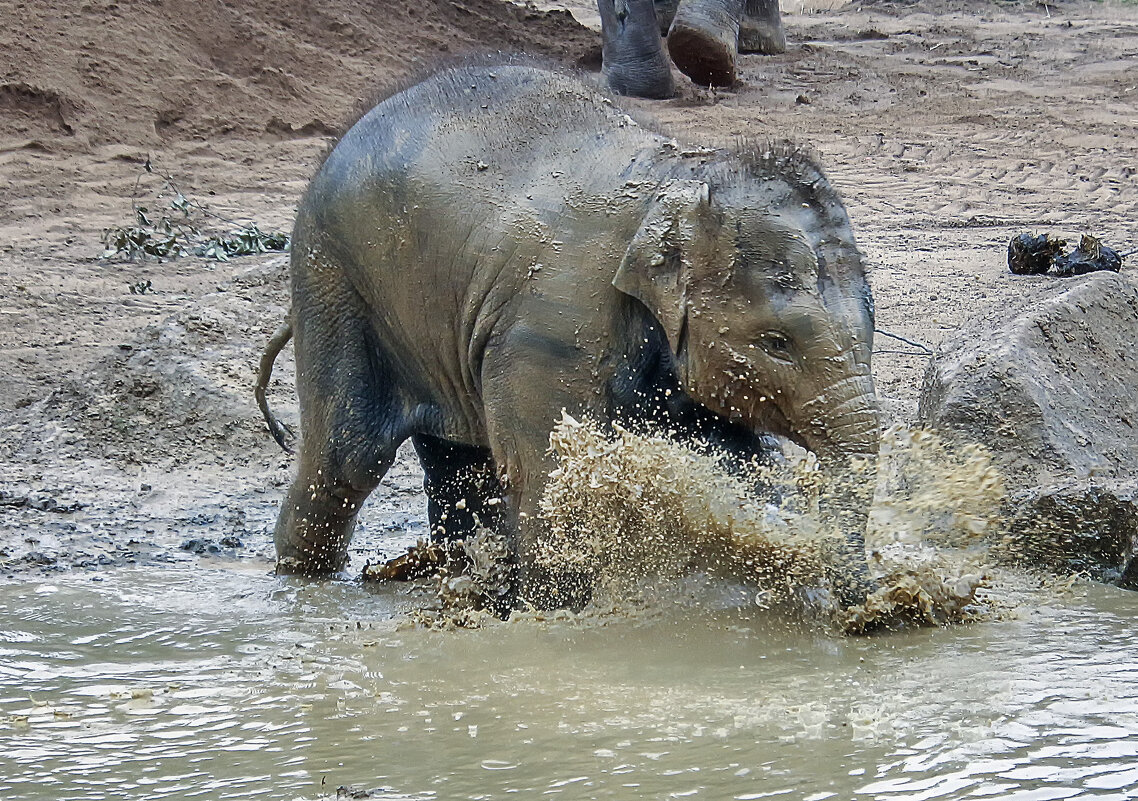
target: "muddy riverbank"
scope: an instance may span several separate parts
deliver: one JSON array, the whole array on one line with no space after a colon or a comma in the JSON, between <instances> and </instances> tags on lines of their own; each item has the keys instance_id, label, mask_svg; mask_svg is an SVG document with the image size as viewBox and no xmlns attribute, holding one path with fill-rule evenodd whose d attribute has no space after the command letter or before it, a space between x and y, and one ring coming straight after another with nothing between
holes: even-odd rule
<instances>
[{"instance_id":1,"label":"muddy riverbank","mask_svg":"<svg viewBox=\"0 0 1138 801\"><path fill-rule=\"evenodd\" d=\"M5 182L0 251L0 365L8 379L0 385L0 576L213 558L254 560L268 568L271 522L291 464L265 434L250 392L259 351L287 309L285 257L271 254L217 262L192 257L164 263L100 261L102 230L129 222L132 196L153 200L164 184L158 172L175 175L180 190L229 220L254 220L263 229L288 230L297 196L328 141L320 130L281 135L238 126L219 132L148 127L96 104L82 113L60 106L64 127L46 128L44 107L10 92L0 157ZM876 4L786 16L793 46L783 57L744 57L738 90L711 94L686 86L679 100L627 103L693 141L723 142L740 137L791 136L813 144L845 198L870 265L881 328L933 347L952 338L968 318L1001 319L1026 305L1051 278L1011 278L1003 263L1004 243L1019 230L1041 229L1071 236L1087 230L1123 247L1134 243L1138 190L1134 177L1136 127L1133 57L1138 47L1138 17L1132 5L1071 2L1052 7L976 1L915 6ZM414 460L402 459L370 505L354 547L355 570L397 531L413 538L425 525ZM926 353L881 337L875 363L878 386L892 421L912 421ZM335 80L325 116L347 118L371 82L357 59ZM279 362L271 399L287 421L296 417L289 352ZM571 18L527 12L516 25L544 26L535 41L549 51ZM86 28L79 24L59 34L61 47L87 52ZM155 54L138 79L164 82L170 68ZM582 28L565 40L587 49L592 33ZM219 114L238 101L223 92L212 99ZM191 60L197 43L179 41L176 57ZM380 60L375 69L381 81L399 73ZM130 33L129 18L115 11L118 35ZM120 102L105 78L103 103ZM337 66L305 61L304 68L336 70ZM214 62L205 72L220 77L225 65ZM445 16L435 26L460 24Z\"/></svg>"}]
</instances>

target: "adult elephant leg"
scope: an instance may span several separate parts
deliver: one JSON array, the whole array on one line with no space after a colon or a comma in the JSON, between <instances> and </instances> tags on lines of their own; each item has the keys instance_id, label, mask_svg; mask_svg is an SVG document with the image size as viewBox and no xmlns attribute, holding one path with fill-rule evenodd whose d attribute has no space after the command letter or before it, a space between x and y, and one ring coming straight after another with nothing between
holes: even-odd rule
<instances>
[{"instance_id":1,"label":"adult elephant leg","mask_svg":"<svg viewBox=\"0 0 1138 801\"><path fill-rule=\"evenodd\" d=\"M669 52L677 67L697 84L704 86L729 86L735 82L739 29L744 0L683 0L678 8L667 37Z\"/></svg>"},{"instance_id":2,"label":"adult elephant leg","mask_svg":"<svg viewBox=\"0 0 1138 801\"><path fill-rule=\"evenodd\" d=\"M781 18L778 0L745 0L743 14L740 21L738 50L743 53L780 54L786 51L786 40Z\"/></svg>"},{"instance_id":3,"label":"adult elephant leg","mask_svg":"<svg viewBox=\"0 0 1138 801\"><path fill-rule=\"evenodd\" d=\"M480 527L497 530L500 526L501 506L498 502L502 490L495 474L493 459L487 448L459 444L424 434L417 434L412 438L424 472L424 489L428 499L428 512L432 541L456 541L475 535Z\"/></svg>"},{"instance_id":4,"label":"adult elephant leg","mask_svg":"<svg viewBox=\"0 0 1138 801\"><path fill-rule=\"evenodd\" d=\"M661 36L666 36L676 13L680 0L654 0L656 16Z\"/></svg>"},{"instance_id":5,"label":"adult elephant leg","mask_svg":"<svg viewBox=\"0 0 1138 801\"><path fill-rule=\"evenodd\" d=\"M597 0L602 26L602 74L609 87L619 94L655 99L670 98L675 93L669 60L660 34L653 0Z\"/></svg>"},{"instance_id":6,"label":"adult elephant leg","mask_svg":"<svg viewBox=\"0 0 1138 801\"><path fill-rule=\"evenodd\" d=\"M281 508L274 533L278 572L325 576L343 569L347 562L347 550L360 507L393 462L398 445L407 436L407 416L370 323L363 301L329 265L321 265L314 286L304 274L294 278L294 327L301 423L301 442L298 471Z\"/></svg>"}]
</instances>

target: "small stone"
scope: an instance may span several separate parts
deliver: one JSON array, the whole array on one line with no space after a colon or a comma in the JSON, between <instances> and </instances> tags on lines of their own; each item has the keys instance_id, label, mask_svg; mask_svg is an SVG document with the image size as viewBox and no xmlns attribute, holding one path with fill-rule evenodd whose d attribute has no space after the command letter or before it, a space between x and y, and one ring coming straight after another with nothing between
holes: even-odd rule
<instances>
[{"instance_id":1,"label":"small stone","mask_svg":"<svg viewBox=\"0 0 1138 801\"><path fill-rule=\"evenodd\" d=\"M195 538L184 540L180 547L181 550L200 555L207 553L217 553L221 550L217 544L207 539Z\"/></svg>"}]
</instances>

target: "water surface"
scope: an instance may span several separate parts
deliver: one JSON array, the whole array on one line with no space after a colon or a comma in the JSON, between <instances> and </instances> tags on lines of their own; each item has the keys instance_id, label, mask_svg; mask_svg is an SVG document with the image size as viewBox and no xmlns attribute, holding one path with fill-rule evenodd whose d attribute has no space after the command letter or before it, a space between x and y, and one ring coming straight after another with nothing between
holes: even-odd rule
<instances>
[{"instance_id":1,"label":"water surface","mask_svg":"<svg viewBox=\"0 0 1138 801\"><path fill-rule=\"evenodd\" d=\"M360 585L275 578L262 569L178 567L58 576L0 588L0 791L5 799L322 798L349 784L390 799L637 798L761 799L1138 798L1138 674L1133 623L1138 595L1092 584L1021 607L1017 619L847 639L794 627L754 609L681 608L633 617L515 622L472 631L437 632L401 625L406 590L373 591Z\"/></svg>"}]
</instances>

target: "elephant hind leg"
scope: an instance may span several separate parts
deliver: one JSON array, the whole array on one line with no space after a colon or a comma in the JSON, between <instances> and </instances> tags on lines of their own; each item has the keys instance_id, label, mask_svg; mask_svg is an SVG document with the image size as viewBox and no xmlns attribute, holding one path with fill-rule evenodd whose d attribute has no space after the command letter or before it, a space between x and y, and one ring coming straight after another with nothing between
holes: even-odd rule
<instances>
[{"instance_id":1,"label":"elephant hind leg","mask_svg":"<svg viewBox=\"0 0 1138 801\"><path fill-rule=\"evenodd\" d=\"M361 299L348 289L334 303L294 304L295 343L301 418L301 442L298 471L281 510L274 533L278 572L326 575L342 570L348 561L347 550L361 506L389 469L401 442L409 436L418 409L407 402L394 379L394 372L368 319Z\"/></svg>"},{"instance_id":2,"label":"elephant hind leg","mask_svg":"<svg viewBox=\"0 0 1138 801\"><path fill-rule=\"evenodd\" d=\"M459 540L475 534L480 527L498 530L501 524L501 506L499 499L502 493L491 454L488 448L460 444L424 434L417 434L412 438L424 472L424 487L428 500L428 510L432 539L450 541Z\"/></svg>"},{"instance_id":3,"label":"elephant hind leg","mask_svg":"<svg viewBox=\"0 0 1138 801\"><path fill-rule=\"evenodd\" d=\"M739 51L743 53L780 54L786 52L786 40L780 12L778 0L745 0L744 11L740 21L739 40Z\"/></svg>"},{"instance_id":4,"label":"elephant hind leg","mask_svg":"<svg viewBox=\"0 0 1138 801\"><path fill-rule=\"evenodd\" d=\"M297 573L307 575L329 575L345 568L348 561L347 551L360 507L390 466L393 457L374 465L374 479L365 483L345 479L344 472L333 467L318 467L314 465L328 463L316 458L307 460L301 467L284 501L274 534L277 553L277 570L281 573Z\"/></svg>"}]
</instances>

